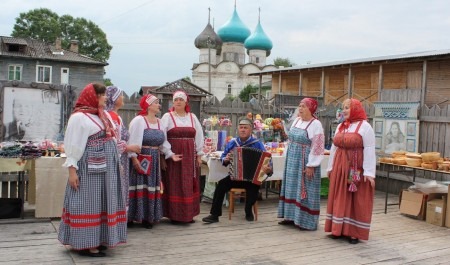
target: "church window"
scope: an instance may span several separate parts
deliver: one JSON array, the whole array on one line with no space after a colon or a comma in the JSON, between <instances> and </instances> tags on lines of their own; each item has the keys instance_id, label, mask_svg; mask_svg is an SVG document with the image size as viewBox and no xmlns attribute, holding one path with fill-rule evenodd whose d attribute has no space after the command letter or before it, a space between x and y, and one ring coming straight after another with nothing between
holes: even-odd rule
<instances>
[{"instance_id":1,"label":"church window","mask_svg":"<svg viewBox=\"0 0 450 265\"><path fill-rule=\"evenodd\" d=\"M258 63L260 62L259 57L256 57L255 62Z\"/></svg>"},{"instance_id":2,"label":"church window","mask_svg":"<svg viewBox=\"0 0 450 265\"><path fill-rule=\"evenodd\" d=\"M231 84L229 84L228 87L228 94L231 94Z\"/></svg>"}]
</instances>

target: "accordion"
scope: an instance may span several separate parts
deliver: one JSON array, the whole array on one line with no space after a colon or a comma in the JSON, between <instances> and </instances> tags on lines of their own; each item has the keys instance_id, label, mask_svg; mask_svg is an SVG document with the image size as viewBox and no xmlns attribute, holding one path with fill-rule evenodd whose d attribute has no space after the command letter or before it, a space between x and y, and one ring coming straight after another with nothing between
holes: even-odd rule
<instances>
[{"instance_id":1,"label":"accordion","mask_svg":"<svg viewBox=\"0 0 450 265\"><path fill-rule=\"evenodd\" d=\"M237 181L249 181L257 185L261 185L261 184L265 179L265 173L262 169L263 167L268 165L270 161L271 157L271 153L256 148L246 147L236 147L231 151L230 166L230 179Z\"/></svg>"}]
</instances>

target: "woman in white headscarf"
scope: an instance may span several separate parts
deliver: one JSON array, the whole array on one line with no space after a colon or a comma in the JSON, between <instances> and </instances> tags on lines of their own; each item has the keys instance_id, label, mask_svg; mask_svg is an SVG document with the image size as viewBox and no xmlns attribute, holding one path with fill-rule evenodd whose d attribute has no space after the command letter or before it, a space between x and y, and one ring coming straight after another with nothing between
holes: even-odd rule
<instances>
[{"instance_id":1,"label":"woman in white headscarf","mask_svg":"<svg viewBox=\"0 0 450 265\"><path fill-rule=\"evenodd\" d=\"M163 177L163 182L165 186L165 190L163 196L163 208L164 216L170 219L173 224L184 223L193 223L195 219L192 219L200 213L200 184L199 180L201 160L204 138L201 124L194 113L190 112L189 102L187 94L183 91L176 91L173 95L173 107L161 119L167 133L168 142L171 144L172 152L183 155L183 160L179 162L167 160L167 168Z\"/></svg>"}]
</instances>

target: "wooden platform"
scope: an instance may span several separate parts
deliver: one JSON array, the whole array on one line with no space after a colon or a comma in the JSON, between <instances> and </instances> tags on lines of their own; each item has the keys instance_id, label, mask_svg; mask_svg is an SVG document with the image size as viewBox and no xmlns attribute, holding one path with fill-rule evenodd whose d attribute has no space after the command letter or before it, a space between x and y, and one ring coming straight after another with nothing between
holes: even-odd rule
<instances>
[{"instance_id":1,"label":"wooden platform","mask_svg":"<svg viewBox=\"0 0 450 265\"><path fill-rule=\"evenodd\" d=\"M0 264L178 264L335 264L450 264L450 229L432 225L400 215L397 206L389 206L388 214L384 214L384 193L377 192L370 237L369 241L353 245L342 239L334 240L327 237L323 230L326 199L322 201L322 205L319 230L313 232L301 231L293 227L280 226L276 217L277 203L277 195L272 195L267 199L260 201L258 222L247 222L244 218L243 204L238 204L233 219L229 221L224 207L224 215L217 224L203 224L200 219L209 213L210 204L202 203L202 213L195 219L197 223L186 225L172 225L166 220L149 231L140 227L129 229L128 243L107 251L107 258L91 258L83 257L61 245L57 239L58 220L41 220L35 219L15 220L0 220ZM391 201L395 201L397 196L391 195Z\"/></svg>"}]
</instances>

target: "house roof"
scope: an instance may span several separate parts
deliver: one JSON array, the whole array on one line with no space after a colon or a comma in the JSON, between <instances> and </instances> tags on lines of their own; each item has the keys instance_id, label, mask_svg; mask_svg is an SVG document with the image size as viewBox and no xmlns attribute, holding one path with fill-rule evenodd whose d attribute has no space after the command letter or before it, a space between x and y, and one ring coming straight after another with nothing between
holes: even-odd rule
<instances>
[{"instance_id":1,"label":"house roof","mask_svg":"<svg viewBox=\"0 0 450 265\"><path fill-rule=\"evenodd\" d=\"M65 62L72 62L90 64L101 65L105 66L109 63L98 61L87 56L67 50L63 49L57 49L54 44L46 43L42 41L29 38L19 38L3 36L0 36L0 56L5 56L19 58L24 58L44 60L60 61ZM11 45L15 45L26 46L25 49L18 51L9 51L7 46Z\"/></svg>"},{"instance_id":2,"label":"house roof","mask_svg":"<svg viewBox=\"0 0 450 265\"><path fill-rule=\"evenodd\" d=\"M176 90L181 90L185 91L188 95L193 96L200 96L202 97L211 96L212 94L196 85L184 79L178 79L178 80L171 82L152 90L152 93L159 94L173 94Z\"/></svg>"},{"instance_id":3,"label":"house roof","mask_svg":"<svg viewBox=\"0 0 450 265\"><path fill-rule=\"evenodd\" d=\"M403 54L397 55L391 55L375 57L364 58L330 62L313 64L303 65L293 66L295 67L280 68L276 70L268 70L250 74L248 75L255 75L277 73L288 72L292 72L300 70L320 68L332 67L348 65L357 64L368 64L386 62L392 62L402 60L410 60L427 58L434 57L450 56L450 48L445 50L437 50L420 52Z\"/></svg>"}]
</instances>

